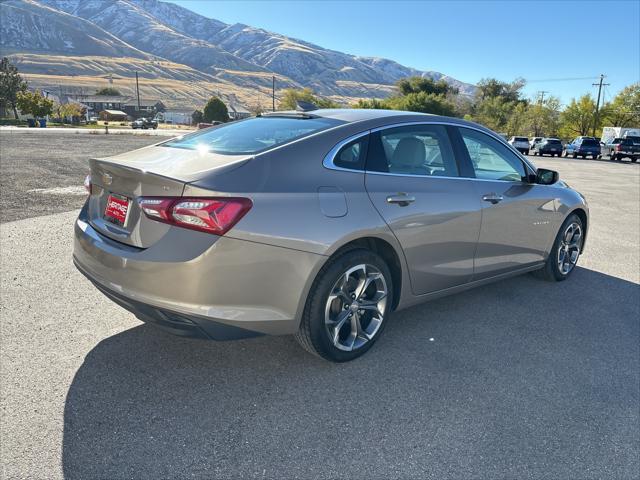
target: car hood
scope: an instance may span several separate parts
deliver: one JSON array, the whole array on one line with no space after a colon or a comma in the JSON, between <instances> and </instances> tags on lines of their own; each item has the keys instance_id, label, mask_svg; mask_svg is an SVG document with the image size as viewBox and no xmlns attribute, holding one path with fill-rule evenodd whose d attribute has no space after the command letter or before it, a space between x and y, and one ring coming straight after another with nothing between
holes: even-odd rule
<instances>
[{"instance_id":1,"label":"car hood","mask_svg":"<svg viewBox=\"0 0 640 480\"><path fill-rule=\"evenodd\" d=\"M99 161L113 164L186 182L196 181L212 173L216 173L237 168L251 159L253 155L224 155L203 151L163 146L161 143L114 156L97 158Z\"/></svg>"}]
</instances>

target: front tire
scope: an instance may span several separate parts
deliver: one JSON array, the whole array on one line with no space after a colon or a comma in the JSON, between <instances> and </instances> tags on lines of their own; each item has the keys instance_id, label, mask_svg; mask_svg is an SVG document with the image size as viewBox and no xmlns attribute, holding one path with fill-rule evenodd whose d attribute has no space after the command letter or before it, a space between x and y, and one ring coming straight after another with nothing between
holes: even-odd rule
<instances>
[{"instance_id":1,"label":"front tire","mask_svg":"<svg viewBox=\"0 0 640 480\"><path fill-rule=\"evenodd\" d=\"M563 223L557 235L552 248L546 261L543 268L533 272L536 277L549 281L565 281L573 271L578 261L581 252L584 239L584 226L579 216L575 214L571 214Z\"/></svg>"},{"instance_id":2,"label":"front tire","mask_svg":"<svg viewBox=\"0 0 640 480\"><path fill-rule=\"evenodd\" d=\"M307 299L299 330L295 335L298 342L309 352L332 362L345 362L357 358L367 352L382 334L387 322L393 300L393 280L386 262L377 254L369 250L358 249L347 252L328 262L320 271L314 282Z\"/></svg>"}]
</instances>

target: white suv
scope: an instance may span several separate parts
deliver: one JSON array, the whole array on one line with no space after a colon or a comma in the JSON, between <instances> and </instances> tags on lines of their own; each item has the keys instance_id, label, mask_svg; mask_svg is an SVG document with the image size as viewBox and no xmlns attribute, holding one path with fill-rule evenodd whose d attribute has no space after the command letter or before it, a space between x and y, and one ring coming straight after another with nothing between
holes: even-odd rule
<instances>
[{"instance_id":1,"label":"white suv","mask_svg":"<svg viewBox=\"0 0 640 480\"><path fill-rule=\"evenodd\" d=\"M507 142L510 144L517 150L525 155L529 153L529 147L530 149L529 140L527 137L522 137L514 136Z\"/></svg>"}]
</instances>

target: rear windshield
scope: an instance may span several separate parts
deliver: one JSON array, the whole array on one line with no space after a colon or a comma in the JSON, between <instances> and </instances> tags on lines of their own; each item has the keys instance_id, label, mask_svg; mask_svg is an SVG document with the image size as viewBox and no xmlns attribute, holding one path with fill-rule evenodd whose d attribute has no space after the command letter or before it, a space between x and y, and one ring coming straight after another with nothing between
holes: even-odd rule
<instances>
[{"instance_id":1,"label":"rear windshield","mask_svg":"<svg viewBox=\"0 0 640 480\"><path fill-rule=\"evenodd\" d=\"M528 142L528 138L524 137L516 137L515 136L514 141L523 142Z\"/></svg>"},{"instance_id":2,"label":"rear windshield","mask_svg":"<svg viewBox=\"0 0 640 480\"><path fill-rule=\"evenodd\" d=\"M628 136L624 139L635 145L636 145L640 144L640 137L636 136Z\"/></svg>"},{"instance_id":3,"label":"rear windshield","mask_svg":"<svg viewBox=\"0 0 640 480\"><path fill-rule=\"evenodd\" d=\"M599 142L593 139L583 139L582 144L582 145L591 146L598 146L599 144Z\"/></svg>"},{"instance_id":4,"label":"rear windshield","mask_svg":"<svg viewBox=\"0 0 640 480\"><path fill-rule=\"evenodd\" d=\"M335 119L317 117L313 118L299 117L273 117L258 117L226 124L163 143L163 146L206 151L229 155L254 154L287 143L300 138L344 123Z\"/></svg>"},{"instance_id":5,"label":"rear windshield","mask_svg":"<svg viewBox=\"0 0 640 480\"><path fill-rule=\"evenodd\" d=\"M548 144L555 144L553 145L559 144L557 145L561 144L560 140L556 139L547 139L544 141Z\"/></svg>"}]
</instances>

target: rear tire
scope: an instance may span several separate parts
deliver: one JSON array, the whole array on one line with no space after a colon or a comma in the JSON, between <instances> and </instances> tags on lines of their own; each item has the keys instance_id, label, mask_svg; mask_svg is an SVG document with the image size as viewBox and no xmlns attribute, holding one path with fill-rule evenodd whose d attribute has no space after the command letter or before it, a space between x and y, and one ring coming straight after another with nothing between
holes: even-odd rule
<instances>
[{"instance_id":1,"label":"rear tire","mask_svg":"<svg viewBox=\"0 0 640 480\"><path fill-rule=\"evenodd\" d=\"M385 261L376 253L363 249L355 249L328 261L319 272L308 295L299 330L294 336L304 349L313 354L332 362L346 362L359 357L368 351L381 335L387 323L393 300L393 286L391 273Z\"/></svg>"},{"instance_id":2,"label":"rear tire","mask_svg":"<svg viewBox=\"0 0 640 480\"><path fill-rule=\"evenodd\" d=\"M584 227L582 221L579 216L571 213L563 223L557 234L556 238L545 263L542 269L532 272L535 277L549 281L564 281L571 275L579 259L584 239Z\"/></svg>"},{"instance_id":3,"label":"rear tire","mask_svg":"<svg viewBox=\"0 0 640 480\"><path fill-rule=\"evenodd\" d=\"M611 161L617 161L617 159L618 159L616 154L612 153L611 152L610 157Z\"/></svg>"},{"instance_id":4,"label":"rear tire","mask_svg":"<svg viewBox=\"0 0 640 480\"><path fill-rule=\"evenodd\" d=\"M577 158L577 154L575 153L573 153L572 156L572 158L576 159Z\"/></svg>"}]
</instances>

